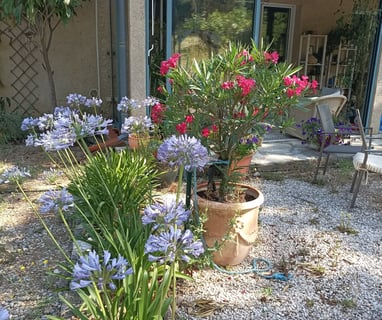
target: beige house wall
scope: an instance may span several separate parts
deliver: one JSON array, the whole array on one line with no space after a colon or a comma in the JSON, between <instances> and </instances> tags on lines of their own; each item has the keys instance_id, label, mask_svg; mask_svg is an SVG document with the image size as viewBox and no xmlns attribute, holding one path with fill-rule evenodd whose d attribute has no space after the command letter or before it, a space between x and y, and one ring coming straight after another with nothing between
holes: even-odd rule
<instances>
[{"instance_id":1,"label":"beige house wall","mask_svg":"<svg viewBox=\"0 0 382 320\"><path fill-rule=\"evenodd\" d=\"M128 21L129 48L128 69L128 79L130 91L130 97L139 100L146 98L146 67L147 59L146 44L145 21L145 5L144 1L129 0ZM141 109L139 113L145 115L146 110Z\"/></svg>"},{"instance_id":2,"label":"beige house wall","mask_svg":"<svg viewBox=\"0 0 382 320\"><path fill-rule=\"evenodd\" d=\"M116 79L116 39L114 1L94 1L84 2L83 7L79 8L76 16L66 25L60 25L54 36L50 56L54 72L58 103L65 104L65 98L67 94L75 92L89 96L90 92L95 92L104 100L102 112L109 116L115 116L117 86ZM126 0L127 49L127 76L128 94L131 98L142 99L146 96L146 63L147 55L145 27L145 0ZM331 0L312 1L308 0L277 0L264 3L287 3L296 7L295 25L293 39L293 60L297 62L300 35L304 32L311 31L317 34L326 34L335 27L336 20L339 16L336 12L346 13L351 11L352 0L335 1ZM9 40L3 34L0 39L0 96L13 96L15 92L11 85L14 78L11 74L12 64L9 59L12 54L9 44ZM35 65L38 75L36 80L38 84L37 93L39 100L38 107L41 112L50 112L52 108L49 99L47 78L39 60ZM380 68L378 83L372 115L371 124L375 129L379 129L379 122L382 110L382 69ZM35 56L40 59L39 51L35 51Z\"/></svg>"}]
</instances>

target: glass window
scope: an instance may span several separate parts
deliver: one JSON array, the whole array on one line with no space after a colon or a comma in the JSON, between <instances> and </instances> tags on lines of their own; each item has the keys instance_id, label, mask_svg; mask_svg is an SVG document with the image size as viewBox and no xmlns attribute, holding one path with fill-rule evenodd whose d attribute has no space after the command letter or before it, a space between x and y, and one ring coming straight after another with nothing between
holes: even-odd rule
<instances>
[{"instance_id":1,"label":"glass window","mask_svg":"<svg viewBox=\"0 0 382 320\"><path fill-rule=\"evenodd\" d=\"M255 1L241 0L231 1L233 0L173 0L173 31L172 38L173 52L178 52L182 54L182 62L186 63L194 58L201 59L220 51L218 50L230 41L238 41L244 44L250 43L253 33L253 13Z\"/></svg>"}]
</instances>

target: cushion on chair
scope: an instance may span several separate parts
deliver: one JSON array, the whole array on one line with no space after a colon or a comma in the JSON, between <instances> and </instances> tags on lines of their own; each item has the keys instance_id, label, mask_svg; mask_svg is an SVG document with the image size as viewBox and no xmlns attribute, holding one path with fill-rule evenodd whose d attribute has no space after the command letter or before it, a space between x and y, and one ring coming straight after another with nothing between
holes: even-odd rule
<instances>
[{"instance_id":1,"label":"cushion on chair","mask_svg":"<svg viewBox=\"0 0 382 320\"><path fill-rule=\"evenodd\" d=\"M369 171L382 174L382 156L369 154L366 166L366 169ZM353 164L356 170L360 168L363 163L364 157L364 153L360 152L357 152L353 157Z\"/></svg>"}]
</instances>

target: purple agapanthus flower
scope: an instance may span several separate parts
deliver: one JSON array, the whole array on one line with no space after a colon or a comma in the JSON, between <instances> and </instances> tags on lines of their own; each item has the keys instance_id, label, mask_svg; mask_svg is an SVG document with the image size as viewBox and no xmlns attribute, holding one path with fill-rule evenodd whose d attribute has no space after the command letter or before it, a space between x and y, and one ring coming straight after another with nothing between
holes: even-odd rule
<instances>
[{"instance_id":1,"label":"purple agapanthus flower","mask_svg":"<svg viewBox=\"0 0 382 320\"><path fill-rule=\"evenodd\" d=\"M142 103L143 106L148 107L152 106L158 103L160 101L156 98L152 97L149 96L143 100Z\"/></svg>"},{"instance_id":2,"label":"purple agapanthus flower","mask_svg":"<svg viewBox=\"0 0 382 320\"><path fill-rule=\"evenodd\" d=\"M74 93L72 94L70 94L66 97L67 101L67 105L73 108L78 108L86 103L87 99L86 97L80 94Z\"/></svg>"},{"instance_id":3,"label":"purple agapanthus flower","mask_svg":"<svg viewBox=\"0 0 382 320\"><path fill-rule=\"evenodd\" d=\"M111 259L111 254L106 249L104 252L102 264L99 255L93 250L86 256L81 256L78 263L74 266L73 273L73 279L70 284L71 290L74 290L87 287L93 283L95 283L100 290L104 290L106 285L112 290L116 290L116 286L113 280L122 280L127 276L133 273L133 270L126 259L120 255L116 258Z\"/></svg>"},{"instance_id":4,"label":"purple agapanthus flower","mask_svg":"<svg viewBox=\"0 0 382 320\"><path fill-rule=\"evenodd\" d=\"M69 212L74 206L74 202L73 204L74 199L72 195L64 188L61 190L51 190L46 192L39 198L40 208L40 213L47 213L52 211L56 213L60 210L64 212Z\"/></svg>"},{"instance_id":5,"label":"purple agapanthus flower","mask_svg":"<svg viewBox=\"0 0 382 320\"><path fill-rule=\"evenodd\" d=\"M140 107L139 103L135 100L133 99L129 99L129 98L125 96L124 98L123 96L120 102L117 106L117 109L118 111L127 112Z\"/></svg>"},{"instance_id":6,"label":"purple agapanthus flower","mask_svg":"<svg viewBox=\"0 0 382 320\"><path fill-rule=\"evenodd\" d=\"M2 308L0 308L0 320L9 320L10 314L9 316L9 312L6 309Z\"/></svg>"},{"instance_id":7,"label":"purple agapanthus flower","mask_svg":"<svg viewBox=\"0 0 382 320\"><path fill-rule=\"evenodd\" d=\"M174 135L164 140L158 149L157 159L162 162L166 163L170 166L176 166L178 167L183 166L187 171L191 171L194 169L202 170L208 161L208 152L206 148L202 145L200 141L194 137L190 137L186 135L176 136Z\"/></svg>"},{"instance_id":8,"label":"purple agapanthus flower","mask_svg":"<svg viewBox=\"0 0 382 320\"><path fill-rule=\"evenodd\" d=\"M112 124L112 120L103 118L103 116L85 113L81 113L78 109L72 109L67 106L65 107L56 107L53 114L45 114L37 119L30 118L24 119L21 128L25 130L33 129L37 127L39 132L35 131L27 137L26 144L29 146L41 146L47 151L57 151L71 147L80 139L97 135L109 135L108 127ZM90 99L78 94L72 94L67 97L68 104L73 107L79 107L80 105L95 106L101 105L102 101L96 98Z\"/></svg>"},{"instance_id":9,"label":"purple agapanthus flower","mask_svg":"<svg viewBox=\"0 0 382 320\"><path fill-rule=\"evenodd\" d=\"M142 217L142 223L145 225L153 223L153 231L161 227L159 226L170 225L174 225L181 226L186 223L190 215L191 211L185 209L184 204L181 200L178 204L175 200L172 201L168 201L163 204L161 203L155 203L146 207L144 210L144 213Z\"/></svg>"},{"instance_id":10,"label":"purple agapanthus flower","mask_svg":"<svg viewBox=\"0 0 382 320\"><path fill-rule=\"evenodd\" d=\"M189 230L183 230L179 228L174 228L172 225L167 230L157 235L155 234L150 235L145 245L145 254L148 254L149 261L155 261L161 264L167 263L171 263L178 260L182 260L188 263L191 259L191 257L197 257L204 253L204 248L202 242L199 240L194 240L193 233Z\"/></svg>"},{"instance_id":11,"label":"purple agapanthus flower","mask_svg":"<svg viewBox=\"0 0 382 320\"><path fill-rule=\"evenodd\" d=\"M13 167L6 169L0 176L0 184L4 183L15 182L20 182L23 178L30 177L31 175L29 171L25 168L20 168L17 166L13 166Z\"/></svg>"},{"instance_id":12,"label":"purple agapanthus flower","mask_svg":"<svg viewBox=\"0 0 382 320\"><path fill-rule=\"evenodd\" d=\"M85 102L85 106L89 108L101 107L99 106L101 106L103 101L101 99L94 97L90 99L87 99Z\"/></svg>"},{"instance_id":13,"label":"purple agapanthus flower","mask_svg":"<svg viewBox=\"0 0 382 320\"><path fill-rule=\"evenodd\" d=\"M132 134L130 133L141 134L147 134L152 127L152 123L150 118L146 116L131 116L127 118L126 117L121 129L121 133L127 133Z\"/></svg>"},{"instance_id":14,"label":"purple agapanthus flower","mask_svg":"<svg viewBox=\"0 0 382 320\"><path fill-rule=\"evenodd\" d=\"M21 130L23 131L32 130L36 127L37 127L39 123L39 119L30 117L23 119L21 126Z\"/></svg>"},{"instance_id":15,"label":"purple agapanthus flower","mask_svg":"<svg viewBox=\"0 0 382 320\"><path fill-rule=\"evenodd\" d=\"M69 147L73 146L76 141L77 141L77 137L75 133L72 129L62 127L57 129L51 130L44 133L34 139L34 146L41 146L47 151L56 151L69 148Z\"/></svg>"}]
</instances>

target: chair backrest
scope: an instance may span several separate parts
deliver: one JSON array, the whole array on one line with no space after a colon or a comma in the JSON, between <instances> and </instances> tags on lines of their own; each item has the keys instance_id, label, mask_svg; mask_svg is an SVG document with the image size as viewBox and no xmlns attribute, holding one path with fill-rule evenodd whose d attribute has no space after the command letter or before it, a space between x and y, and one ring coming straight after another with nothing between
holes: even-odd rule
<instances>
[{"instance_id":1,"label":"chair backrest","mask_svg":"<svg viewBox=\"0 0 382 320\"><path fill-rule=\"evenodd\" d=\"M321 121L322 128L324 132L329 133L333 133L335 132L335 128L333 120L333 116L331 112L330 108L328 104L318 104L317 107L318 114Z\"/></svg>"},{"instance_id":2,"label":"chair backrest","mask_svg":"<svg viewBox=\"0 0 382 320\"><path fill-rule=\"evenodd\" d=\"M338 117L343 108L346 103L347 99L345 96L341 95L327 95L325 96L321 96L315 99L314 101L316 105L317 106L321 104L325 104L328 105L331 112L334 116Z\"/></svg>"},{"instance_id":3,"label":"chair backrest","mask_svg":"<svg viewBox=\"0 0 382 320\"><path fill-rule=\"evenodd\" d=\"M361 138L362 146L362 150L364 150L368 148L367 140L366 137L363 125L362 126L362 121L359 109L356 109L356 115L357 123L359 131Z\"/></svg>"}]
</instances>

